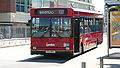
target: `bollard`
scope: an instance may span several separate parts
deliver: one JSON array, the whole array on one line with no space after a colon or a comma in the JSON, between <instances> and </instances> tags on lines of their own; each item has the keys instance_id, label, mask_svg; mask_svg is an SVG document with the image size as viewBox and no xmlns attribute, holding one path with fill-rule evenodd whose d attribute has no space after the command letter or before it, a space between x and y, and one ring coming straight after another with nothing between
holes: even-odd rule
<instances>
[{"instance_id":1,"label":"bollard","mask_svg":"<svg viewBox=\"0 0 120 68\"><path fill-rule=\"evenodd\" d=\"M100 57L100 68L103 68L103 57Z\"/></svg>"},{"instance_id":2,"label":"bollard","mask_svg":"<svg viewBox=\"0 0 120 68\"><path fill-rule=\"evenodd\" d=\"M81 64L82 67L80 68L86 68L86 62L82 62L82 66Z\"/></svg>"}]
</instances>

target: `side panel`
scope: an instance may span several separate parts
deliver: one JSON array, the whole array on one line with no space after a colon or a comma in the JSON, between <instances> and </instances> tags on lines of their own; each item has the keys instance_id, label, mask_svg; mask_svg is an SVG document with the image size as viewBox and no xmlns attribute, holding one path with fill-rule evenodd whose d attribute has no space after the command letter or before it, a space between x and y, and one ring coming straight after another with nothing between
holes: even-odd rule
<instances>
[{"instance_id":1,"label":"side panel","mask_svg":"<svg viewBox=\"0 0 120 68\"><path fill-rule=\"evenodd\" d=\"M85 34L80 36L80 42L82 42L84 47L84 51L86 51L92 48L96 47L97 43L102 43L103 39L103 33L101 32L94 32L96 33Z\"/></svg>"},{"instance_id":2,"label":"side panel","mask_svg":"<svg viewBox=\"0 0 120 68\"><path fill-rule=\"evenodd\" d=\"M83 43L84 51L86 51L94 47L96 47L96 37L95 39L96 35L95 33L91 33L89 34L81 35L80 38L81 36L81 41L79 41Z\"/></svg>"},{"instance_id":3,"label":"side panel","mask_svg":"<svg viewBox=\"0 0 120 68\"><path fill-rule=\"evenodd\" d=\"M80 17L81 21L80 22L80 46L83 46L82 50L83 48L83 51L91 50L89 49L93 48L97 46L97 44L102 43L103 39L103 34L102 30L103 32L102 25L103 25L102 22L99 21L99 17L98 19L91 17Z\"/></svg>"},{"instance_id":4,"label":"side panel","mask_svg":"<svg viewBox=\"0 0 120 68\"><path fill-rule=\"evenodd\" d=\"M98 44L102 43L103 41L103 32L97 32L96 34L98 35L96 36Z\"/></svg>"}]
</instances>

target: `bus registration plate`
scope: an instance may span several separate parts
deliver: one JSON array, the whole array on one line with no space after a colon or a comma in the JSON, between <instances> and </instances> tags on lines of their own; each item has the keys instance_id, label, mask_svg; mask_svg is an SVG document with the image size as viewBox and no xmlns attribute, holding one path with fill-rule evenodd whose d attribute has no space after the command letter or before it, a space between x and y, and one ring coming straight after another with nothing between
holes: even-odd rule
<instances>
[{"instance_id":1,"label":"bus registration plate","mask_svg":"<svg viewBox=\"0 0 120 68\"><path fill-rule=\"evenodd\" d=\"M56 51L46 51L46 53L56 53Z\"/></svg>"}]
</instances>

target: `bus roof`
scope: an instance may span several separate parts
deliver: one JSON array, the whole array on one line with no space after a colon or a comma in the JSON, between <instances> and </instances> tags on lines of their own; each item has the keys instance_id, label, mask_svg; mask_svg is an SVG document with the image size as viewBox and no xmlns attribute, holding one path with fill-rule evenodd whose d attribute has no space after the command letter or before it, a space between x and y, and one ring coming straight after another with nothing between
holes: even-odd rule
<instances>
[{"instance_id":1,"label":"bus roof","mask_svg":"<svg viewBox=\"0 0 120 68\"><path fill-rule=\"evenodd\" d=\"M82 9L72 8L75 12L76 11L82 12L95 14L99 15L103 15L101 14L103 13L95 11L87 10Z\"/></svg>"},{"instance_id":2,"label":"bus roof","mask_svg":"<svg viewBox=\"0 0 120 68\"><path fill-rule=\"evenodd\" d=\"M33 9L72 9L72 8L60 7L45 7L41 8L30 8Z\"/></svg>"},{"instance_id":3,"label":"bus roof","mask_svg":"<svg viewBox=\"0 0 120 68\"><path fill-rule=\"evenodd\" d=\"M53 17L53 16L60 16L61 17L61 16L80 16L79 13L90 14L88 15L89 16L89 15L102 15L102 13L101 12L91 11L90 10L78 9L77 8L65 8L65 7L49 7L49 8L31 8L31 16L34 16L34 17L42 17L43 16L43 17L47 17L47 16ZM41 14L39 15L39 14L37 15L37 14L35 14L35 10L40 10L41 11L41 9L43 10L41 13L44 13L44 11L48 10L48 11L53 9L57 9L58 11L59 9L68 9L67 11L65 10L63 14L57 14L59 11L58 12L55 10L55 12L57 12L57 13L55 13L55 15L54 14L49 14L47 15L47 14ZM78 12L78 14L76 15L75 12ZM44 10L44 9L46 9Z\"/></svg>"},{"instance_id":4,"label":"bus roof","mask_svg":"<svg viewBox=\"0 0 120 68\"><path fill-rule=\"evenodd\" d=\"M89 13L100 14L101 15L103 13L96 11L87 10L75 8L71 8L59 7L50 7L44 8L46 7L42 8L30 8L33 9L70 9L74 11L84 12Z\"/></svg>"}]
</instances>

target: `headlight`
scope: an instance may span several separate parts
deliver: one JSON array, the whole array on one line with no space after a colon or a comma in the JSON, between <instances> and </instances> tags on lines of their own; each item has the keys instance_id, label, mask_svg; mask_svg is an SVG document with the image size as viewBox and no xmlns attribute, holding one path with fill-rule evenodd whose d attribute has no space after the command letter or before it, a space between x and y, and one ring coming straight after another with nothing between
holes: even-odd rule
<instances>
[{"instance_id":1,"label":"headlight","mask_svg":"<svg viewBox=\"0 0 120 68\"><path fill-rule=\"evenodd\" d=\"M68 47L66 47L66 50L70 50L70 48Z\"/></svg>"},{"instance_id":2,"label":"headlight","mask_svg":"<svg viewBox=\"0 0 120 68\"><path fill-rule=\"evenodd\" d=\"M37 49L37 47L32 47L32 49Z\"/></svg>"}]
</instances>

